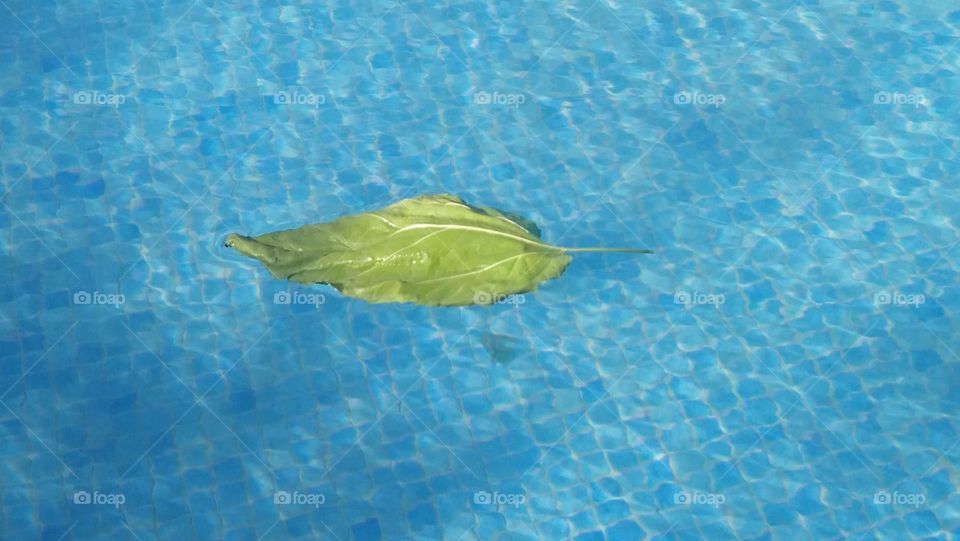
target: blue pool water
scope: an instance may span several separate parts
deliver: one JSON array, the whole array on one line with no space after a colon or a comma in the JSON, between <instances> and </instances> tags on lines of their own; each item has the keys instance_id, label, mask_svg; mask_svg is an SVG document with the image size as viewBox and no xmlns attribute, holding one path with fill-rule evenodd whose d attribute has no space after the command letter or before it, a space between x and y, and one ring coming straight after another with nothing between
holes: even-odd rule
<instances>
[{"instance_id":1,"label":"blue pool water","mask_svg":"<svg viewBox=\"0 0 960 541\"><path fill-rule=\"evenodd\" d=\"M505 2L302 2L1 0L0 5L0 269L0 539L328 540L945 539L960 536L960 392L960 247L960 107L960 12L952 2L774 0ZM533 292L492 307L446 308L365 304L323 287L298 286L273 279L264 268L221 246L227 233L259 234L376 208L414 194L441 192L520 213L539 223L548 241L568 246L631 245L656 249L655 255L579 254L564 276Z\"/></svg>"}]
</instances>

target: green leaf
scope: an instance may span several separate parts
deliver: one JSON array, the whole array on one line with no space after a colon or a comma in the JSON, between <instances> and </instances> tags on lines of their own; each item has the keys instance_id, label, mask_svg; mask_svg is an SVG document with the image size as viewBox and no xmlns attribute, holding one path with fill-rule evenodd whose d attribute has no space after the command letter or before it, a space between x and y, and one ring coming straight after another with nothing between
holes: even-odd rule
<instances>
[{"instance_id":1,"label":"green leaf","mask_svg":"<svg viewBox=\"0 0 960 541\"><path fill-rule=\"evenodd\" d=\"M496 209L470 206L453 195L426 195L400 201L382 209L339 218L329 223L308 225L292 230L276 232L254 237L230 234L225 245L262 262L274 276L302 283L327 283L345 295L376 303L399 302L447 306L495 303L504 300L507 296L534 290L540 283L559 276L571 261L568 252L603 251L651 253L647 250L608 248L561 248L542 242L536 225Z\"/></svg>"}]
</instances>

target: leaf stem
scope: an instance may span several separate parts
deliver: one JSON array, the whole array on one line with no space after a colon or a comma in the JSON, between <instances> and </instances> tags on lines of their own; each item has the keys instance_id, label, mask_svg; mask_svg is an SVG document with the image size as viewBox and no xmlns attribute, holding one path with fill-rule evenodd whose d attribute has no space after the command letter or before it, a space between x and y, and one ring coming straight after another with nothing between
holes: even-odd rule
<instances>
[{"instance_id":1,"label":"leaf stem","mask_svg":"<svg viewBox=\"0 0 960 541\"><path fill-rule=\"evenodd\" d=\"M625 248L613 247L611 248L603 247L569 248L563 247L558 248L565 252L581 252L604 253L626 253L649 254L654 254L652 250L632 248Z\"/></svg>"}]
</instances>

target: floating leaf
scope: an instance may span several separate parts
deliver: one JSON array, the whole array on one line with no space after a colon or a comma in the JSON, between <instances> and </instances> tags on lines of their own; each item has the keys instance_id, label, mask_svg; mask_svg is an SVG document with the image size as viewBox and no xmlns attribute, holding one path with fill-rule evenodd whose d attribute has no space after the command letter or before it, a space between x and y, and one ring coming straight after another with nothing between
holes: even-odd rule
<instances>
[{"instance_id":1,"label":"floating leaf","mask_svg":"<svg viewBox=\"0 0 960 541\"><path fill-rule=\"evenodd\" d=\"M560 275L571 261L568 253L592 251L650 253L649 250L611 248L561 248L542 242L536 225L496 209L470 206L453 195L429 195L403 200L379 210L342 217L328 223L307 225L297 229L250 237L231 233L225 245L262 262L275 276L302 283L327 283L345 295L376 303L399 302L446 306L497 303L511 295L534 290L538 284Z\"/></svg>"}]
</instances>

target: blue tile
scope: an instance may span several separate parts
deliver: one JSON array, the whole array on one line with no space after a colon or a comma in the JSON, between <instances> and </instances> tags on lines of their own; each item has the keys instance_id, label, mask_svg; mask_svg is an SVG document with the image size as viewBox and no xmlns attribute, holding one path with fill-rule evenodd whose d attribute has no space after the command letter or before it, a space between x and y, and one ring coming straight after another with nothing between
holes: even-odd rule
<instances>
[{"instance_id":1,"label":"blue tile","mask_svg":"<svg viewBox=\"0 0 960 541\"><path fill-rule=\"evenodd\" d=\"M218 15L184 1L96 10L68 0L10 3L12 26L0 34L6 91L0 92L3 248L1 391L0 452L5 457L0 514L4 537L58 539L80 518L68 538L116 538L129 535L107 509L70 503L75 488L120 486L130 501L122 511L135 535L207 539L312 538L381 538L584 539L691 538L907 538L958 531L951 477L957 433L953 401L958 266L955 103L949 53L960 15L936 3L919 10L895 0L863 4L736 6L576 8L552 4L407 6L392 10L389 2L233 6ZM288 285L219 246L229 231L260 233L330 219L425 191L460 193L472 203L503 206L536 220L545 239L565 245L649 245L654 256L578 254L563 276L524 296L524 305L449 310L359 303L322 286L323 306L277 306L270 297ZM677 506L674 493L698 487L724 493L737 519L719 524L717 510ZM470 505L475 490L522 491L529 503L516 509ZM874 490L923 491L928 501L917 509L872 504ZM318 510L273 504L275 491L323 491L328 499ZM123 291L124 306L76 306L73 292ZM302 108L272 99L279 91L322 92L324 104ZM873 295L883 290L926 295L917 306L875 304ZM75 102L80 91L123 94L126 102L109 107ZM719 306L677 303L678 290L725 294ZM478 91L523 94L517 107L475 102ZM676 102L677 93L725 95L723 105ZM875 103L886 91L894 100L922 92L923 105ZM211 407L197 406L181 379Z\"/></svg>"}]
</instances>

